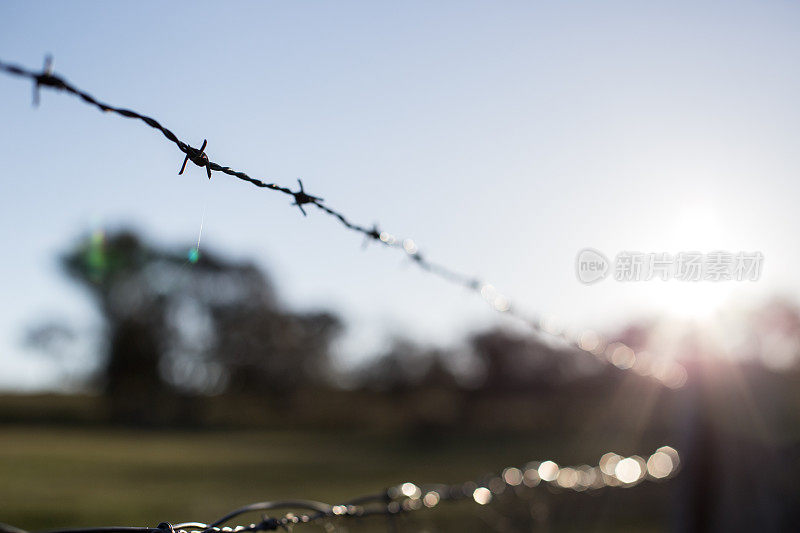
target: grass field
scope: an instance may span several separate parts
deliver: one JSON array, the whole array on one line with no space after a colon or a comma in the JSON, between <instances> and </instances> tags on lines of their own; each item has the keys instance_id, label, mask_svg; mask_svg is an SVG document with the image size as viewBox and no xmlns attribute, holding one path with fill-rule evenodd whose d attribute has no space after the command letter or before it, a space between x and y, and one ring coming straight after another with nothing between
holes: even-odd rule
<instances>
[{"instance_id":1,"label":"grass field","mask_svg":"<svg viewBox=\"0 0 800 533\"><path fill-rule=\"evenodd\" d=\"M577 443L569 449L558 448L539 438L521 436L445 437L430 442L385 435L301 431L157 432L88 428L74 429L10 426L0 428L0 521L28 529L108 525L134 525L153 526L162 521L208 521L246 503L277 498L304 498L335 502L402 482L461 482L534 458L551 458L568 462L596 461L597 443ZM451 503L401 519L404 531L454 531L513 530L520 517L543 526L543 530L584 530L589 523L592 531L630 530L655 531L664 529L668 485L647 484L635 490L613 489L596 494L552 494L545 488L528 489L522 499L508 495L483 508L473 503ZM385 531L385 519L377 517L347 522L349 531Z\"/></svg>"}]
</instances>

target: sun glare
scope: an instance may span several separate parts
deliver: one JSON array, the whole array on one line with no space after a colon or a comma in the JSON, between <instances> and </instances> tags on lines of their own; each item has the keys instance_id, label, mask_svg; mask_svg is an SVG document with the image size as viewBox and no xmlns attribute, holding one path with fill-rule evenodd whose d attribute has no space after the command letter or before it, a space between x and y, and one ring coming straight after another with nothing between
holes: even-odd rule
<instances>
[{"instance_id":1,"label":"sun glare","mask_svg":"<svg viewBox=\"0 0 800 533\"><path fill-rule=\"evenodd\" d=\"M691 281L671 280L665 283L654 283L650 285L657 305L663 312L676 318L691 319L705 319L711 317L724 306L731 297L735 285L735 281L711 281L707 280ZM712 205L698 204L688 206L673 217L666 232L669 250L662 250L673 254L697 252L706 253L723 250L735 253L739 250L725 250L731 244L730 237L722 220Z\"/></svg>"},{"instance_id":2,"label":"sun glare","mask_svg":"<svg viewBox=\"0 0 800 533\"><path fill-rule=\"evenodd\" d=\"M725 226L714 208L709 205L691 205L671 217L667 233L670 244L678 250L687 251L693 250L706 251L717 249L726 245L728 240Z\"/></svg>"},{"instance_id":3,"label":"sun glare","mask_svg":"<svg viewBox=\"0 0 800 533\"><path fill-rule=\"evenodd\" d=\"M711 317L717 312L722 309L726 302L730 299L732 290L731 282L688 282L670 281L657 288L658 297L663 303L662 308L665 313L676 318L693 319L706 319Z\"/></svg>"}]
</instances>

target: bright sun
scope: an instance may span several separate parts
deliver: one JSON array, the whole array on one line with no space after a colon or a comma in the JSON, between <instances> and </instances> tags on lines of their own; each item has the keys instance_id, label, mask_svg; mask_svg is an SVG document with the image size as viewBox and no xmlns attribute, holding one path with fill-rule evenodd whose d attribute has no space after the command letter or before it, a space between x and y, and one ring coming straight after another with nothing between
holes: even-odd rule
<instances>
[{"instance_id":1,"label":"bright sun","mask_svg":"<svg viewBox=\"0 0 800 533\"><path fill-rule=\"evenodd\" d=\"M659 289L659 295L664 305L664 312L679 318L701 319L710 317L717 311L721 309L730 298L732 290L731 282L682 282L674 280L663 284Z\"/></svg>"},{"instance_id":2,"label":"bright sun","mask_svg":"<svg viewBox=\"0 0 800 533\"><path fill-rule=\"evenodd\" d=\"M724 250L726 245L730 244L730 237L723 222L711 205L693 205L686 208L673 217L666 232L670 250L663 250L674 254L681 252L697 252L708 253L713 251ZM729 300L734 289L734 281L685 281L671 280L665 283L655 283L652 287L663 304L663 311L679 318L701 319L710 317ZM725 250L731 252L736 250Z\"/></svg>"}]
</instances>

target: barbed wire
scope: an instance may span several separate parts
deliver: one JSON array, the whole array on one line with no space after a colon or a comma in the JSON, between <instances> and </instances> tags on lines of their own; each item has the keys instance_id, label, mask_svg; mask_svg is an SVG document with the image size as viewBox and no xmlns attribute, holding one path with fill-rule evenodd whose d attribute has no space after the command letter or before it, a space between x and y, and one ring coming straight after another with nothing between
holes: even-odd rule
<instances>
[{"instance_id":1,"label":"barbed wire","mask_svg":"<svg viewBox=\"0 0 800 533\"><path fill-rule=\"evenodd\" d=\"M444 502L470 501L483 507L505 493L521 497L522 492L540 486L546 486L559 491L593 492L608 488L627 488L634 487L645 481L662 481L674 477L680 468L680 458L678 452L670 446L662 446L646 458L636 455L627 457L611 452L605 453L593 467L587 464L563 467L551 460L529 462L521 466L510 466L497 473L475 480L454 484L418 484L407 481L376 493L357 497L340 504L330 504L313 500L293 499L259 502L239 508L210 523L190 521L173 524L164 521L155 527L103 527L53 530L46 533L249 533L287 529L297 525L351 518L361 518L380 515L391 517L424 509L434 509ZM263 513L260 521L245 525L227 526L229 522L243 515L258 512L264 513L285 509L296 510L271 517ZM29 533L17 527L0 523L0 533Z\"/></svg>"},{"instance_id":2,"label":"barbed wire","mask_svg":"<svg viewBox=\"0 0 800 533\"><path fill-rule=\"evenodd\" d=\"M272 190L292 197L294 205L306 216L305 206L313 206L338 220L345 228L363 235L366 242L375 241L388 247L401 250L421 269L439 278L481 295L495 312L511 316L527 325L537 334L550 336L563 342L572 349L588 354L623 370L630 370L640 375L650 377L671 388L679 388L686 382L686 369L676 361L642 352L638 353L624 343L611 342L596 332L589 330L574 331L557 326L552 319L531 317L514 306L509 298L497 291L494 285L427 259L421 252L413 238L402 239L391 233L381 230L377 224L367 227L353 222L341 212L325 204L323 198L307 193L300 178L297 190L253 177L244 172L212 161L206 153L207 138L198 149L181 140L178 136L155 119L132 110L102 102L54 73L52 57L48 55L40 72L0 61L0 71L33 80L33 104L38 107L41 87L67 92L101 111L140 121L159 132L185 155L179 174L183 174L189 161L205 170L209 180L214 172L220 172L264 189Z\"/></svg>"}]
</instances>

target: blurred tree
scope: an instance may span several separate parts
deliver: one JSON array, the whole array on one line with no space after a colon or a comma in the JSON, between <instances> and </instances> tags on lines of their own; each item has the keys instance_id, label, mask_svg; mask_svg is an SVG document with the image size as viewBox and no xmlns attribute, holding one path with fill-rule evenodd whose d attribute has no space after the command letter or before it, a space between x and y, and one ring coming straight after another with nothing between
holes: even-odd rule
<instances>
[{"instance_id":1,"label":"blurred tree","mask_svg":"<svg viewBox=\"0 0 800 533\"><path fill-rule=\"evenodd\" d=\"M533 384L539 389L548 389L588 373L596 373L601 367L597 362L566 349L558 349L544 343L534 336L516 334L501 328L496 328L470 336L469 342L472 352L479 362L484 374L482 388L486 392L504 392L529 389Z\"/></svg>"},{"instance_id":2,"label":"blurred tree","mask_svg":"<svg viewBox=\"0 0 800 533\"><path fill-rule=\"evenodd\" d=\"M187 422L192 416L193 398L199 395L232 391L245 393L290 392L303 382L320 380L327 363L329 345L340 329L340 321L329 313L297 314L280 309L274 291L265 274L251 263L226 260L205 251L201 259L195 248L186 254L148 244L131 231L122 231L109 235L98 233L81 241L62 258L63 267L70 277L88 289L105 321L105 348L97 377L98 385L109 400L112 419L128 423Z\"/></svg>"},{"instance_id":3,"label":"blurred tree","mask_svg":"<svg viewBox=\"0 0 800 533\"><path fill-rule=\"evenodd\" d=\"M534 336L515 333L502 328L494 328L467 336L466 345L446 350L428 349L419 346L409 339L400 338L393 340L387 349L365 363L359 370L359 383L362 388L390 392L406 392L424 388L454 389L461 388L478 394L491 393L511 393L530 390L534 384L537 390L550 390L566 382L587 376L596 376L605 369L602 363L566 348L560 349L544 343Z\"/></svg>"},{"instance_id":4,"label":"blurred tree","mask_svg":"<svg viewBox=\"0 0 800 533\"><path fill-rule=\"evenodd\" d=\"M55 319L46 319L38 323L34 324L25 331L23 339L23 345L45 356L50 364L58 366L60 379L57 387L62 391L79 391L84 384L88 368L93 366L93 359L87 356L88 347L80 343L80 334L76 329L62 321Z\"/></svg>"},{"instance_id":5,"label":"blurred tree","mask_svg":"<svg viewBox=\"0 0 800 533\"><path fill-rule=\"evenodd\" d=\"M431 362L424 350L410 340L402 338L394 338L385 351L368 361L360 370L360 380L362 387L377 391L382 391L394 393L407 392L417 387L423 378Z\"/></svg>"},{"instance_id":6,"label":"blurred tree","mask_svg":"<svg viewBox=\"0 0 800 533\"><path fill-rule=\"evenodd\" d=\"M280 398L308 383L322 383L328 381L329 345L341 328L340 319L329 313L314 313L298 314L282 312L271 308L251 309L227 305L211 305L213 320L219 332L216 348L216 358L226 370L229 390L248 392L256 391Z\"/></svg>"},{"instance_id":7,"label":"blurred tree","mask_svg":"<svg viewBox=\"0 0 800 533\"><path fill-rule=\"evenodd\" d=\"M457 387L456 380L446 361L454 355L449 352L431 348L423 348L406 338L395 338L386 350L370 360L359 369L359 383L362 388L381 392L400 393L412 392L421 389L453 389Z\"/></svg>"}]
</instances>

